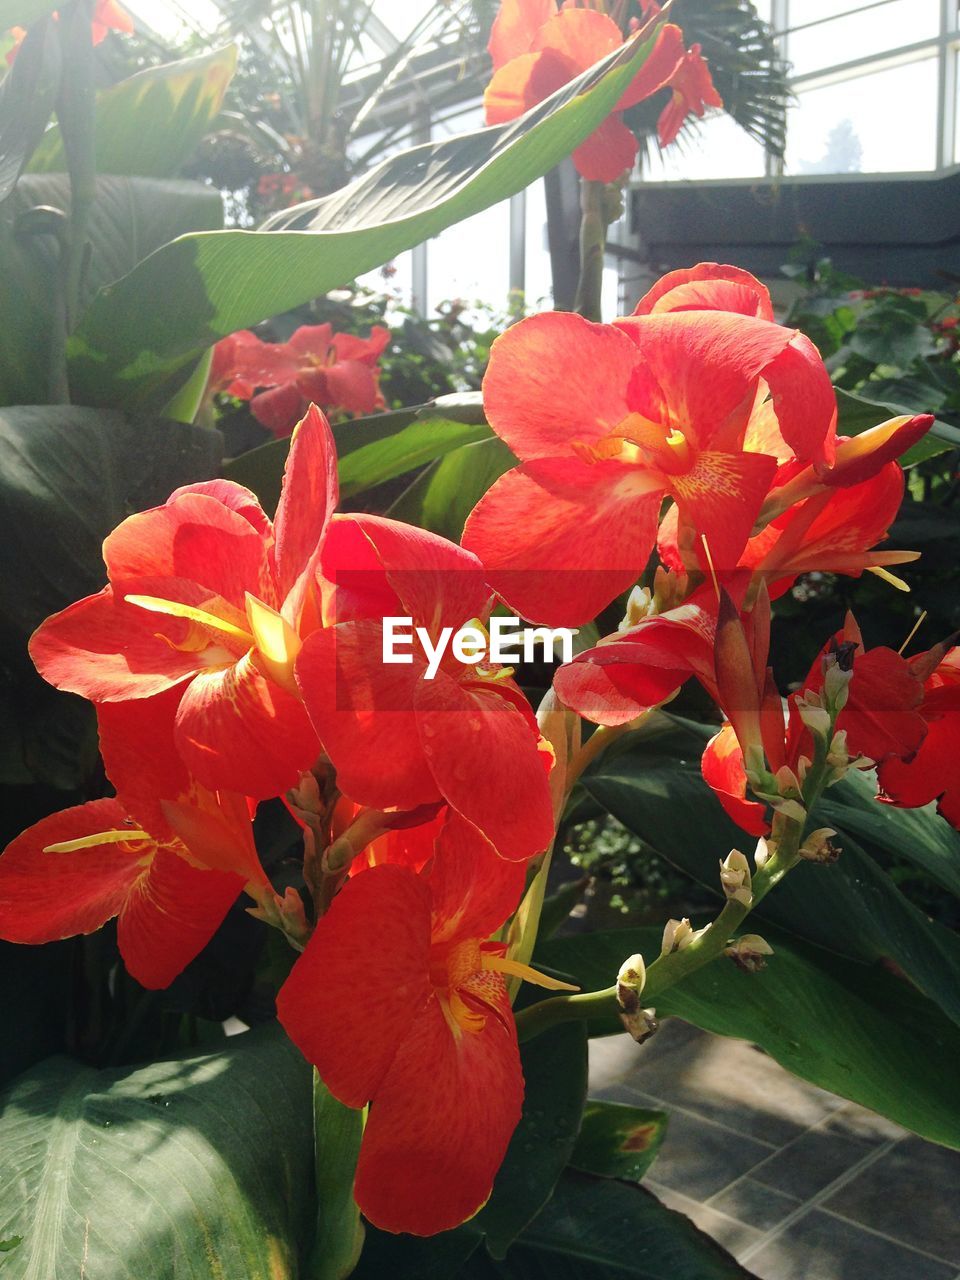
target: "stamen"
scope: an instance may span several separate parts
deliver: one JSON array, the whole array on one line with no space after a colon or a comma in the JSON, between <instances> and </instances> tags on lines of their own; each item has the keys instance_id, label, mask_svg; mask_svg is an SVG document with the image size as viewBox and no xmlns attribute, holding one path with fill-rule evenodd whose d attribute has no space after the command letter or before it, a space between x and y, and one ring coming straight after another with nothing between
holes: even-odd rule
<instances>
[{"instance_id":1,"label":"stamen","mask_svg":"<svg viewBox=\"0 0 960 1280\"><path fill-rule=\"evenodd\" d=\"M252 635L231 623L201 609L182 603L144 595L128 595L124 597L126 602L152 612L186 619L220 631L239 640L249 647L254 646L254 639Z\"/></svg>"},{"instance_id":2,"label":"stamen","mask_svg":"<svg viewBox=\"0 0 960 1280\"><path fill-rule=\"evenodd\" d=\"M911 589L908 583L890 572L880 565L868 565L867 570L888 583L900 591L909 592Z\"/></svg>"},{"instance_id":3,"label":"stamen","mask_svg":"<svg viewBox=\"0 0 960 1280\"><path fill-rule=\"evenodd\" d=\"M580 991L579 987L542 974L530 966L508 958L485 952L481 958L481 968L519 978L532 984L551 990Z\"/></svg>"},{"instance_id":4,"label":"stamen","mask_svg":"<svg viewBox=\"0 0 960 1280\"><path fill-rule=\"evenodd\" d=\"M902 655L921 626L928 615L928 611L924 609L916 621L913 627L898 650L898 654Z\"/></svg>"},{"instance_id":5,"label":"stamen","mask_svg":"<svg viewBox=\"0 0 960 1280\"><path fill-rule=\"evenodd\" d=\"M150 834L137 828L118 830L112 830L65 841L54 843L43 848L43 853L68 853L105 844L122 843L135 843L154 840Z\"/></svg>"},{"instance_id":6,"label":"stamen","mask_svg":"<svg viewBox=\"0 0 960 1280\"><path fill-rule=\"evenodd\" d=\"M706 535L701 532L701 539L707 561L712 578L716 596L719 604L721 598L721 593L718 578L709 546Z\"/></svg>"}]
</instances>

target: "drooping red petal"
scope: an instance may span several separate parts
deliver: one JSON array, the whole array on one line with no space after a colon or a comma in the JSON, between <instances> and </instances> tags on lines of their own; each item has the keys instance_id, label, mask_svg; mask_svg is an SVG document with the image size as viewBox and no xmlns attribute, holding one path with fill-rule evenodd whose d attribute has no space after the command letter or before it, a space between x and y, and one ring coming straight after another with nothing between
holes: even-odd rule
<instances>
[{"instance_id":1,"label":"drooping red petal","mask_svg":"<svg viewBox=\"0 0 960 1280\"><path fill-rule=\"evenodd\" d=\"M205 493L184 493L162 506L128 517L105 539L103 551L111 583L116 587L127 580L174 578L195 582L243 612L247 591L272 605L275 597L265 541L244 515Z\"/></svg>"},{"instance_id":2,"label":"drooping red petal","mask_svg":"<svg viewBox=\"0 0 960 1280\"><path fill-rule=\"evenodd\" d=\"M286 618L294 628L298 626L306 594L312 586L326 533L338 500L338 487L336 449L328 421L316 405L312 405L294 431L284 473L284 479L274 525L274 560L278 592Z\"/></svg>"},{"instance_id":3,"label":"drooping red petal","mask_svg":"<svg viewBox=\"0 0 960 1280\"><path fill-rule=\"evenodd\" d=\"M491 30L488 46L495 70L514 58L531 50L538 31L557 11L556 0L502 0Z\"/></svg>"},{"instance_id":4,"label":"drooping red petal","mask_svg":"<svg viewBox=\"0 0 960 1280\"><path fill-rule=\"evenodd\" d=\"M492 428L522 460L554 456L571 452L574 442L594 443L613 434L629 411L626 394L638 357L632 342L616 326L596 324L569 313L547 312L521 320L494 341L483 385L484 408Z\"/></svg>"},{"instance_id":5,"label":"drooping red petal","mask_svg":"<svg viewBox=\"0 0 960 1280\"><path fill-rule=\"evenodd\" d=\"M875 474L889 462L900 457L929 431L935 420L929 413L909 417L905 415L891 420L838 443L834 464L829 470L821 470L818 477L822 483L831 487L848 486L859 483Z\"/></svg>"},{"instance_id":6,"label":"drooping red petal","mask_svg":"<svg viewBox=\"0 0 960 1280\"><path fill-rule=\"evenodd\" d=\"M432 992L429 979L431 896L425 880L402 866L378 866L348 880L321 921L277 997L277 1016L292 1040L315 1066L330 1091L347 1106L360 1107L379 1094L396 1053L409 1038ZM428 1068L422 1084L429 1093L432 1068Z\"/></svg>"},{"instance_id":7,"label":"drooping red petal","mask_svg":"<svg viewBox=\"0 0 960 1280\"><path fill-rule=\"evenodd\" d=\"M232 665L199 673L185 689L176 718L175 739L178 750L190 772L207 788L237 791L260 800L279 795L297 782L301 773L312 766L319 753L319 743L301 702L261 672L249 652Z\"/></svg>"},{"instance_id":8,"label":"drooping red petal","mask_svg":"<svg viewBox=\"0 0 960 1280\"><path fill-rule=\"evenodd\" d=\"M474 825L455 811L450 811L438 835L434 860L428 874L432 897L432 939L435 944L474 938L487 938L497 930L517 907L525 885L526 867L524 862L504 859Z\"/></svg>"},{"instance_id":9,"label":"drooping red petal","mask_svg":"<svg viewBox=\"0 0 960 1280\"><path fill-rule=\"evenodd\" d=\"M703 776L729 817L748 834L759 837L769 833L770 827L766 819L765 805L746 798L746 775L744 771L742 754L732 725L728 723L708 743L701 759L701 769Z\"/></svg>"},{"instance_id":10,"label":"drooping red petal","mask_svg":"<svg viewBox=\"0 0 960 1280\"><path fill-rule=\"evenodd\" d=\"M575 69L574 74L579 74L623 45L623 36L617 24L607 15L591 9L563 8L560 12L541 25L534 36L533 50L551 50L563 56Z\"/></svg>"},{"instance_id":11,"label":"drooping red petal","mask_svg":"<svg viewBox=\"0 0 960 1280\"><path fill-rule=\"evenodd\" d=\"M666 147L675 141L686 118L693 114L702 119L707 106L722 108L723 102L712 81L708 67L700 53L701 45L694 45L685 55L670 80L672 97L658 119L658 136L661 147Z\"/></svg>"},{"instance_id":12,"label":"drooping red petal","mask_svg":"<svg viewBox=\"0 0 960 1280\"><path fill-rule=\"evenodd\" d=\"M675 24L666 24L660 30L654 47L617 105L619 111L625 110L648 98L669 82L683 61L685 54L682 31Z\"/></svg>"},{"instance_id":13,"label":"drooping red petal","mask_svg":"<svg viewBox=\"0 0 960 1280\"><path fill-rule=\"evenodd\" d=\"M204 494L243 516L257 533L268 542L272 537L272 525L255 494L244 486L228 480L220 479L213 479L180 487L170 496L169 503L186 494Z\"/></svg>"},{"instance_id":14,"label":"drooping red petal","mask_svg":"<svg viewBox=\"0 0 960 1280\"><path fill-rule=\"evenodd\" d=\"M486 1004L476 1004L486 1016L482 1031L452 1033L435 998L431 998L404 1039L371 1106L358 1161L355 1189L358 1206L370 1222L386 1231L428 1235L454 1227L474 1214L485 1203L522 1111L523 1081L512 1014L502 983L496 1013Z\"/></svg>"},{"instance_id":15,"label":"drooping red petal","mask_svg":"<svg viewBox=\"0 0 960 1280\"><path fill-rule=\"evenodd\" d=\"M590 464L572 456L528 462L499 478L470 513L463 534L463 543L483 561L490 584L519 614L531 621L554 626L577 626L593 619L601 609L635 582L645 567L653 547L663 487L656 473L612 459Z\"/></svg>"},{"instance_id":16,"label":"drooping red petal","mask_svg":"<svg viewBox=\"0 0 960 1280\"><path fill-rule=\"evenodd\" d=\"M792 448L797 458L806 462L830 464L834 460L837 416L836 397L829 375L814 344L803 334L795 333L787 346L765 369L763 375L770 389L774 408L783 438Z\"/></svg>"},{"instance_id":17,"label":"drooping red petal","mask_svg":"<svg viewBox=\"0 0 960 1280\"><path fill-rule=\"evenodd\" d=\"M722 575L735 569L777 469L776 460L766 455L747 453L734 454L708 451L698 454L690 471L670 477L670 486L679 507L681 518L690 524L699 536L706 539L714 569ZM696 548L702 563L706 563L702 542Z\"/></svg>"},{"instance_id":18,"label":"drooping red petal","mask_svg":"<svg viewBox=\"0 0 960 1280\"><path fill-rule=\"evenodd\" d=\"M582 143L572 152L572 159L577 172L586 180L607 183L615 182L633 168L639 146L635 135L624 123L618 114L613 113Z\"/></svg>"},{"instance_id":19,"label":"drooping red petal","mask_svg":"<svg viewBox=\"0 0 960 1280\"><path fill-rule=\"evenodd\" d=\"M890 758L878 769L878 780L882 793L880 798L899 807L910 808L919 807L936 800L939 813L956 828L960 829L960 710L955 710L929 723L927 735L913 760L908 763L896 758Z\"/></svg>"},{"instance_id":20,"label":"drooping red petal","mask_svg":"<svg viewBox=\"0 0 960 1280\"><path fill-rule=\"evenodd\" d=\"M391 332L386 326L376 325L371 328L368 337L364 339L358 335L343 333L334 335L331 345L338 361L358 362L370 368L374 368L383 352L391 340Z\"/></svg>"},{"instance_id":21,"label":"drooping red petal","mask_svg":"<svg viewBox=\"0 0 960 1280\"><path fill-rule=\"evenodd\" d=\"M927 732L927 725L919 709L924 691L905 660L891 649L878 647L856 655L848 700L837 721L837 728L847 731L847 744L851 755L863 755L880 763L892 756L909 759L917 752Z\"/></svg>"},{"instance_id":22,"label":"drooping red petal","mask_svg":"<svg viewBox=\"0 0 960 1280\"><path fill-rule=\"evenodd\" d=\"M766 286L749 272L730 265L704 262L691 268L675 270L664 275L639 301L633 314L638 315L684 310L716 310L734 312L770 321L774 320L772 302Z\"/></svg>"},{"instance_id":23,"label":"drooping red petal","mask_svg":"<svg viewBox=\"0 0 960 1280\"><path fill-rule=\"evenodd\" d=\"M177 649L176 643L186 635L190 625L180 619L147 614L143 609L117 599L109 586L99 593L81 600L45 620L30 639L29 653L40 674L55 687L82 695L95 702L148 697L170 688L202 668L205 654L196 648ZM224 650L225 661L232 655Z\"/></svg>"},{"instance_id":24,"label":"drooping red petal","mask_svg":"<svg viewBox=\"0 0 960 1280\"><path fill-rule=\"evenodd\" d=\"M384 401L379 388L379 373L358 360L342 360L330 366L326 373L327 392L330 405L356 415L367 415L384 406Z\"/></svg>"},{"instance_id":25,"label":"drooping red petal","mask_svg":"<svg viewBox=\"0 0 960 1280\"><path fill-rule=\"evenodd\" d=\"M165 819L161 806L164 799L171 800L188 795L191 789L191 778L174 742L174 724L183 689L177 687L148 698L98 704L97 711L100 749L106 773L121 799L128 814L161 842L173 840L174 833Z\"/></svg>"},{"instance_id":26,"label":"drooping red petal","mask_svg":"<svg viewBox=\"0 0 960 1280\"><path fill-rule=\"evenodd\" d=\"M146 873L133 884L119 913L118 924L118 945L128 971L139 983L150 990L167 987L210 940L243 888L243 880L235 874L195 868L171 850L160 846Z\"/></svg>"},{"instance_id":27,"label":"drooping red petal","mask_svg":"<svg viewBox=\"0 0 960 1280\"><path fill-rule=\"evenodd\" d=\"M104 799L66 809L41 820L11 842L0 858L0 938L20 943L42 943L95 931L117 914L156 850L155 842L106 843L63 853L43 853L47 846L104 832L136 829L122 806L116 799Z\"/></svg>"},{"instance_id":28,"label":"drooping red petal","mask_svg":"<svg viewBox=\"0 0 960 1280\"><path fill-rule=\"evenodd\" d=\"M323 625L366 618L381 619L388 616L404 615L404 607L390 582L382 561L373 543L365 532L362 518L352 515L333 515L324 541L320 561L321 589L323 596Z\"/></svg>"},{"instance_id":29,"label":"drooping red petal","mask_svg":"<svg viewBox=\"0 0 960 1280\"><path fill-rule=\"evenodd\" d=\"M416 723L421 747L441 794L450 806L475 825L505 859L526 859L545 850L552 840L554 826L550 792L538 745L539 736L534 717L491 686L461 684L439 670L433 680L419 682L415 693Z\"/></svg>"},{"instance_id":30,"label":"drooping red petal","mask_svg":"<svg viewBox=\"0 0 960 1280\"><path fill-rule=\"evenodd\" d=\"M384 664L382 621L370 619L334 625L312 633L297 660L297 677L307 709L324 748L336 768L339 788L355 802L377 808L413 809L440 799L440 793L429 769L418 738L414 708L415 689L425 663L415 652L413 664Z\"/></svg>"}]
</instances>

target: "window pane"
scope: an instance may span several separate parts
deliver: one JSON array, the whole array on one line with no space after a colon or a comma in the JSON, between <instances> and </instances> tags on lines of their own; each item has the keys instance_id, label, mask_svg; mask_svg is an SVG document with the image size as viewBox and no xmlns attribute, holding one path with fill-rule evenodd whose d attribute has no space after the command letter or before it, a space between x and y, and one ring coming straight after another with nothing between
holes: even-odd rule
<instances>
[{"instance_id":1,"label":"window pane","mask_svg":"<svg viewBox=\"0 0 960 1280\"><path fill-rule=\"evenodd\" d=\"M934 169L936 165L937 59L927 58L798 94L798 105L789 110L786 171L792 174L861 172L902 172Z\"/></svg>"},{"instance_id":2,"label":"window pane","mask_svg":"<svg viewBox=\"0 0 960 1280\"><path fill-rule=\"evenodd\" d=\"M787 55L795 75L801 75L829 66L876 54L935 37L939 32L939 0L895 0L858 12L849 0L805 0L801 3L792 0L790 7L790 26L796 29L790 31L787 38ZM839 10L840 16L832 17Z\"/></svg>"},{"instance_id":3,"label":"window pane","mask_svg":"<svg viewBox=\"0 0 960 1280\"><path fill-rule=\"evenodd\" d=\"M660 181L717 179L763 176L765 169L763 148L754 141L728 116L717 113L661 153L655 142L650 145L648 158L641 162L641 174L644 181Z\"/></svg>"}]
</instances>

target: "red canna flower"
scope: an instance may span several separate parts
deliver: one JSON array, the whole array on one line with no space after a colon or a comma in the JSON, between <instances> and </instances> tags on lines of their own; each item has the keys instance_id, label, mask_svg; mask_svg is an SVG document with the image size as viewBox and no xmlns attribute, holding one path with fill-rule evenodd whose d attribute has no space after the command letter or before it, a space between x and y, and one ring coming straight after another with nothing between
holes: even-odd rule
<instances>
[{"instance_id":1,"label":"red canna flower","mask_svg":"<svg viewBox=\"0 0 960 1280\"><path fill-rule=\"evenodd\" d=\"M272 892L256 856L246 799L233 793L210 793L190 778L173 748L172 731L179 691L173 690L140 704L115 704L99 708L101 745L108 774L118 787L118 796L77 806L43 819L14 840L0 858L0 937L16 943L43 943L97 930L112 917L118 917L118 944L128 970L146 988L166 987L207 943L244 887L255 899Z\"/></svg>"},{"instance_id":2,"label":"red canna flower","mask_svg":"<svg viewBox=\"0 0 960 1280\"><path fill-rule=\"evenodd\" d=\"M504 957L505 946L487 940L516 908L524 883L524 865L503 861L469 824L453 815L438 838L435 857L423 875L403 865L378 865L351 878L330 906L276 1001L280 1021L336 1098L350 1107L370 1106L359 1155L354 1192L359 1207L370 1222L387 1231L427 1235L454 1227L469 1218L485 1203L521 1112L523 1082L514 1021L504 981L505 973L557 986Z\"/></svg>"},{"instance_id":3,"label":"red canna flower","mask_svg":"<svg viewBox=\"0 0 960 1280\"><path fill-rule=\"evenodd\" d=\"M384 664L384 617L409 618L428 633L432 644L471 623L482 628L492 600L478 559L434 534L374 516L349 516L333 521L322 561L323 576L336 585L335 615L348 620L332 623L308 637L295 667L305 704L325 750L336 769L338 788L354 802L377 809L411 809L444 801L478 827L505 858L526 858L545 849L553 836L553 822L547 774L553 761L528 703L506 669L492 664L465 665L449 649L431 677L425 648L414 639L405 664Z\"/></svg>"},{"instance_id":4,"label":"red canna flower","mask_svg":"<svg viewBox=\"0 0 960 1280\"><path fill-rule=\"evenodd\" d=\"M133 18L116 0L97 0L91 25L92 44L97 45L103 42L111 29L126 34L133 34L135 29ZM12 66L27 33L23 27L12 27L10 33L16 41L6 54L6 62Z\"/></svg>"},{"instance_id":5,"label":"red canna flower","mask_svg":"<svg viewBox=\"0 0 960 1280\"><path fill-rule=\"evenodd\" d=\"M731 271L728 281L704 281L692 271L689 291L675 285L652 305L646 298L635 315L611 325L594 324L573 314L547 313L522 320L495 341L483 388L486 414L494 430L521 459L521 465L498 480L475 507L466 524L462 543L482 559L493 587L525 618L552 625L577 625L589 620L638 577L653 547L661 504L667 494L676 501L682 533L701 551L706 538L714 568L735 568L786 449L804 462L823 467L833 459L836 406L833 390L819 354L806 337L756 314L705 308L700 298L705 292L757 306L757 298L742 282L746 273Z\"/></svg>"},{"instance_id":6,"label":"red canna flower","mask_svg":"<svg viewBox=\"0 0 960 1280\"><path fill-rule=\"evenodd\" d=\"M30 652L38 669L50 683L99 703L147 700L174 686L183 686L174 731L176 750L192 774L207 788L237 790L260 799L283 793L316 758L320 747L300 700L292 669L304 637L321 622L315 581L318 559L337 497L336 460L328 423L313 406L294 435L275 522L271 523L252 493L236 484L218 479L178 489L163 506L129 517L104 541L104 554L110 585L46 620L31 638Z\"/></svg>"},{"instance_id":7,"label":"red canna flower","mask_svg":"<svg viewBox=\"0 0 960 1280\"><path fill-rule=\"evenodd\" d=\"M878 773L880 799L897 807L914 808L936 801L939 813L956 828L960 829L960 648L952 648L937 664L924 681L924 696L919 711L927 726L927 733L912 759L891 757L881 765ZM930 655L924 654L908 661L922 674L930 666ZM938 651L932 651L935 659L939 657Z\"/></svg>"},{"instance_id":8,"label":"red canna flower","mask_svg":"<svg viewBox=\"0 0 960 1280\"><path fill-rule=\"evenodd\" d=\"M512 121L624 44L624 36L614 20L596 9L575 7L568 3L559 8L555 0L502 0L488 46L495 72L483 95L487 125ZM621 113L670 84L674 95L658 121L661 146L673 141L686 115L694 111L702 117L705 105L722 106L698 47L685 51L682 30L668 23L659 30L653 50L611 115L572 154L577 171L589 181L616 182L634 165L639 143L623 121Z\"/></svg>"},{"instance_id":9,"label":"red canna flower","mask_svg":"<svg viewBox=\"0 0 960 1280\"><path fill-rule=\"evenodd\" d=\"M312 402L329 411L340 410L355 414L368 414L386 405L380 390L377 363L391 337L388 329L375 325L366 340L350 334L335 334L330 324L299 327L287 343L265 343L248 331L231 335L216 345L209 386L213 391L223 390L242 399L249 399L252 414L277 437L286 437ZM270 388L255 395L255 388Z\"/></svg>"}]
</instances>

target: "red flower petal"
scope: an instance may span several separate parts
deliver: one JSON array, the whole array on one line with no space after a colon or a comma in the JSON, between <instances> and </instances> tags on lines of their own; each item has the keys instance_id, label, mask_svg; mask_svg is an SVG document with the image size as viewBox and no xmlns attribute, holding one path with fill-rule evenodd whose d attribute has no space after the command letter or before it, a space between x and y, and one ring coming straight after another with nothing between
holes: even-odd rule
<instances>
[{"instance_id":1,"label":"red flower petal","mask_svg":"<svg viewBox=\"0 0 960 1280\"><path fill-rule=\"evenodd\" d=\"M614 112L572 152L572 159L577 172L586 180L607 183L615 182L633 168L639 145L634 134L623 122L619 115ZM587 13L592 11L570 11Z\"/></svg>"},{"instance_id":2,"label":"red flower petal","mask_svg":"<svg viewBox=\"0 0 960 1280\"><path fill-rule=\"evenodd\" d=\"M495 70L511 59L531 50L539 28L558 12L556 0L502 0L491 30L488 46Z\"/></svg>"},{"instance_id":3,"label":"red flower petal","mask_svg":"<svg viewBox=\"0 0 960 1280\"><path fill-rule=\"evenodd\" d=\"M777 469L776 460L763 454L705 452L698 455L689 471L670 477L672 491L680 508L680 517L692 525L697 534L706 538L714 568L721 575L735 569ZM701 544L695 548L705 562Z\"/></svg>"},{"instance_id":4,"label":"red flower petal","mask_svg":"<svg viewBox=\"0 0 960 1280\"><path fill-rule=\"evenodd\" d=\"M485 124L492 125L506 123L517 118L570 81L578 71L564 58L552 50L520 54L496 70L484 93Z\"/></svg>"},{"instance_id":5,"label":"red flower petal","mask_svg":"<svg viewBox=\"0 0 960 1280\"><path fill-rule=\"evenodd\" d=\"M152 614L115 598L109 586L96 595L87 597L45 620L30 639L29 652L40 674L55 687L79 694L95 702L147 697L162 692L198 671L203 666L204 655L195 649L178 650L174 643L186 635L190 625L179 619Z\"/></svg>"},{"instance_id":6,"label":"red flower petal","mask_svg":"<svg viewBox=\"0 0 960 1280\"><path fill-rule=\"evenodd\" d=\"M291 625L297 628L306 594L312 586L324 538L338 500L338 487L336 449L328 421L315 405L311 405L303 419L294 430L274 526L274 560L278 592L284 614Z\"/></svg>"},{"instance_id":7,"label":"red flower petal","mask_svg":"<svg viewBox=\"0 0 960 1280\"><path fill-rule=\"evenodd\" d=\"M764 369L763 375L770 389L782 436L801 461L830 464L834 459L837 412L835 392L820 355L813 343L804 335L796 333L786 348Z\"/></svg>"},{"instance_id":8,"label":"red flower petal","mask_svg":"<svg viewBox=\"0 0 960 1280\"><path fill-rule=\"evenodd\" d=\"M199 673L185 689L176 719L175 742L188 770L207 788L235 791L260 799L279 795L296 783L302 771L309 769L319 755L319 743L301 702L260 672L249 653L232 665Z\"/></svg>"},{"instance_id":9,"label":"red flower petal","mask_svg":"<svg viewBox=\"0 0 960 1280\"><path fill-rule=\"evenodd\" d=\"M486 938L493 934L516 909L524 889L526 874L525 862L502 859L492 844L469 822L458 813L450 811L437 838L435 860L428 874L432 897L432 938L435 944L463 939Z\"/></svg>"},{"instance_id":10,"label":"red flower petal","mask_svg":"<svg viewBox=\"0 0 960 1280\"><path fill-rule=\"evenodd\" d=\"M307 407L304 396L296 382L290 382L260 393L253 397L250 402L250 408L255 418L278 438L284 438L290 435L294 427Z\"/></svg>"},{"instance_id":11,"label":"red flower petal","mask_svg":"<svg viewBox=\"0 0 960 1280\"><path fill-rule=\"evenodd\" d=\"M469 515L463 534L463 543L483 561L491 585L523 617L542 624L576 626L589 621L617 595L631 587L645 567L653 547L663 488L656 475L638 466L607 460L592 464L573 457L531 461L499 478Z\"/></svg>"},{"instance_id":12,"label":"red flower petal","mask_svg":"<svg viewBox=\"0 0 960 1280\"><path fill-rule=\"evenodd\" d=\"M433 993L429 979L431 894L424 879L403 867L381 865L350 879L336 897L278 995L277 1014L288 1035L317 1069L330 1091L347 1106L360 1107L379 1092L392 1061ZM420 1082L431 1092L434 1067L423 1063L427 1075Z\"/></svg>"},{"instance_id":13,"label":"red flower petal","mask_svg":"<svg viewBox=\"0 0 960 1280\"><path fill-rule=\"evenodd\" d=\"M432 998L406 1035L371 1106L358 1161L355 1189L356 1201L369 1221L383 1230L428 1235L451 1228L473 1215L489 1197L495 1177L522 1112L523 1081L512 1014L504 992L494 1014L485 1003L476 1005L487 1015L482 1031L452 1034L437 1000Z\"/></svg>"},{"instance_id":14,"label":"red flower petal","mask_svg":"<svg viewBox=\"0 0 960 1280\"><path fill-rule=\"evenodd\" d=\"M147 872L133 884L120 912L118 922L118 944L128 972L147 989L159 989L167 986L205 946L219 927L243 886L242 878L228 872L197 869L169 849L160 846Z\"/></svg>"},{"instance_id":15,"label":"red flower petal","mask_svg":"<svg viewBox=\"0 0 960 1280\"><path fill-rule=\"evenodd\" d=\"M545 850L553 838L554 826L550 792L538 746L539 735L532 715L526 715L494 686L461 685L440 670L432 681L421 680L415 692L416 722L421 746L439 790L450 806L476 826L504 858L525 859Z\"/></svg>"},{"instance_id":16,"label":"red flower petal","mask_svg":"<svg viewBox=\"0 0 960 1280\"><path fill-rule=\"evenodd\" d=\"M770 832L764 804L746 799L746 775L744 771L742 754L732 725L727 723L707 744L702 757L701 768L704 779L711 788L728 816L749 835L760 837Z\"/></svg>"},{"instance_id":17,"label":"red flower petal","mask_svg":"<svg viewBox=\"0 0 960 1280\"><path fill-rule=\"evenodd\" d=\"M0 938L19 943L42 943L95 931L118 912L144 870L143 859L149 859L157 848L152 841L95 845L72 852L44 853L46 846L109 831L133 828L123 807L116 799L104 799L69 808L41 820L15 839L0 857Z\"/></svg>"},{"instance_id":18,"label":"red flower petal","mask_svg":"<svg viewBox=\"0 0 960 1280\"><path fill-rule=\"evenodd\" d=\"M222 479L214 479L180 487L171 494L168 504L187 494L200 494L212 498L222 505L240 514L262 538L268 540L272 539L272 527L271 522L261 506L258 498L247 488L234 482Z\"/></svg>"},{"instance_id":19,"label":"red flower petal","mask_svg":"<svg viewBox=\"0 0 960 1280\"><path fill-rule=\"evenodd\" d=\"M565 8L540 26L534 37L533 50L551 50L563 56L574 69L573 74L579 74L623 45L623 36L617 24L607 15L594 10L574 8Z\"/></svg>"},{"instance_id":20,"label":"red flower petal","mask_svg":"<svg viewBox=\"0 0 960 1280\"><path fill-rule=\"evenodd\" d=\"M342 360L330 366L326 373L326 379L328 402L330 406L343 409L352 414L367 415L384 406L384 401L379 388L379 373L358 360Z\"/></svg>"},{"instance_id":21,"label":"red flower petal","mask_svg":"<svg viewBox=\"0 0 960 1280\"><path fill-rule=\"evenodd\" d=\"M668 83L686 56L682 31L675 24L666 24L661 28L653 49L618 103L617 110L625 110L648 98Z\"/></svg>"},{"instance_id":22,"label":"red flower petal","mask_svg":"<svg viewBox=\"0 0 960 1280\"><path fill-rule=\"evenodd\" d=\"M314 726L336 769L339 789L358 803L378 808L412 809L441 798L419 743L414 712L415 687L424 663L415 653L412 665L385 665L382 660L383 630L381 621L372 619L340 624L314 632L306 642L297 662L297 679Z\"/></svg>"},{"instance_id":23,"label":"red flower petal","mask_svg":"<svg viewBox=\"0 0 960 1280\"><path fill-rule=\"evenodd\" d=\"M927 735L913 760L908 763L895 758L888 759L879 769L878 778L883 794L881 798L899 807L909 808L920 807L936 799L939 813L955 827L960 829L960 711L955 711L929 723Z\"/></svg>"},{"instance_id":24,"label":"red flower petal","mask_svg":"<svg viewBox=\"0 0 960 1280\"><path fill-rule=\"evenodd\" d=\"M243 515L207 494L185 493L162 506L128 517L105 539L103 550L110 580L116 589L128 579L178 578L202 585L210 595L219 595L242 612L247 591L271 605L276 602L264 539Z\"/></svg>"},{"instance_id":25,"label":"red flower petal","mask_svg":"<svg viewBox=\"0 0 960 1280\"><path fill-rule=\"evenodd\" d=\"M190 792L191 780L186 767L174 744L174 724L182 693L179 687L153 697L99 704L97 709L100 749L106 773L123 802L125 812L160 841L170 841L175 837L160 807L164 799L173 800Z\"/></svg>"},{"instance_id":26,"label":"red flower petal","mask_svg":"<svg viewBox=\"0 0 960 1280\"><path fill-rule=\"evenodd\" d=\"M595 324L571 313L548 312L521 320L494 341L483 386L484 408L492 428L522 460L568 454L574 441L594 443L612 434L630 410L625 395L637 361L636 348L615 326Z\"/></svg>"},{"instance_id":27,"label":"red flower petal","mask_svg":"<svg viewBox=\"0 0 960 1280\"><path fill-rule=\"evenodd\" d=\"M641 298L633 314L640 315L685 310L717 310L737 313L773 321L774 315L769 292L762 282L745 270L724 264L703 262L689 269L676 270L666 274Z\"/></svg>"}]
</instances>

